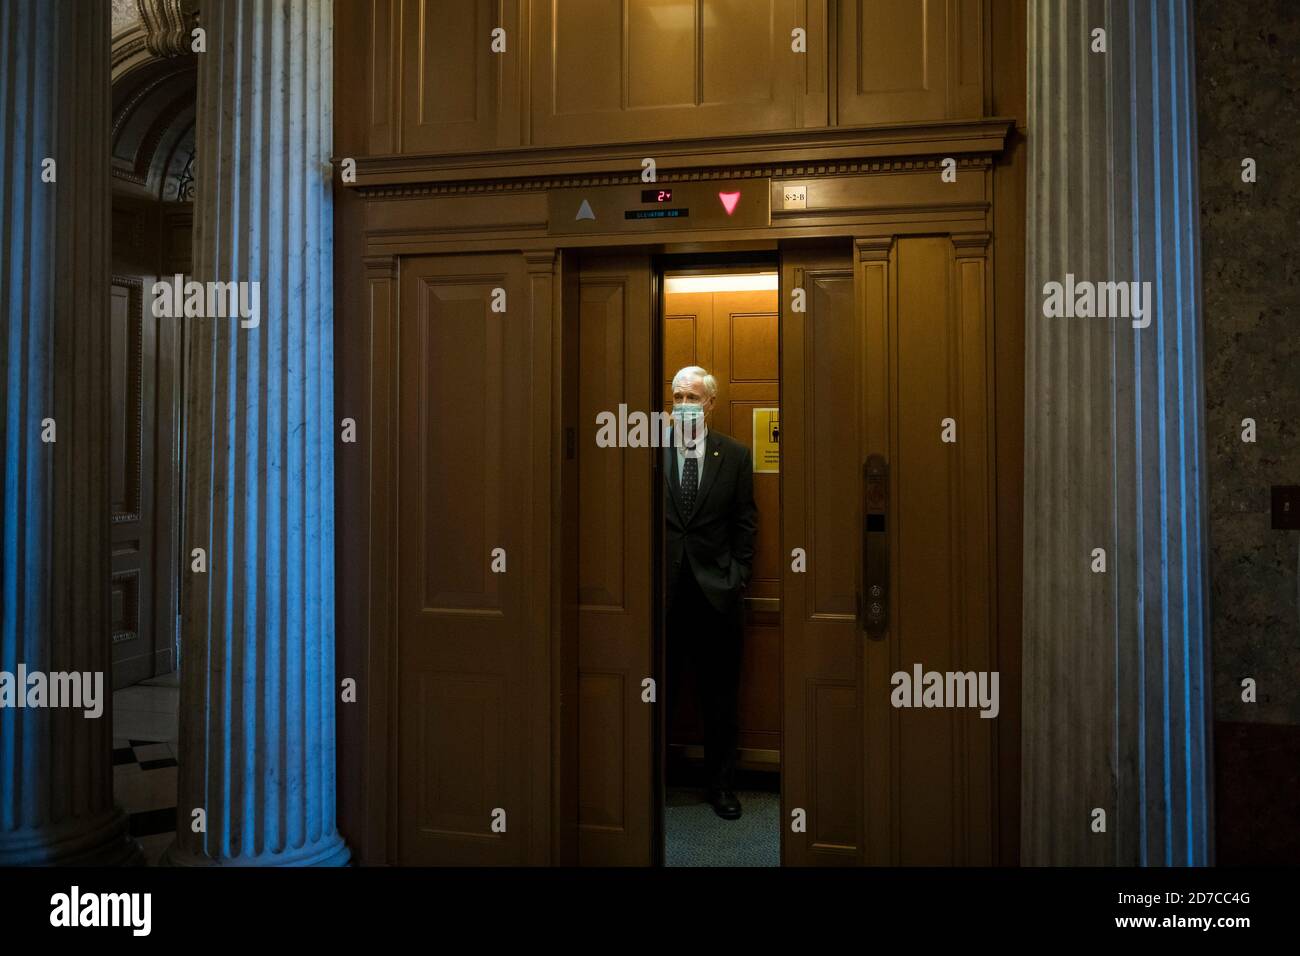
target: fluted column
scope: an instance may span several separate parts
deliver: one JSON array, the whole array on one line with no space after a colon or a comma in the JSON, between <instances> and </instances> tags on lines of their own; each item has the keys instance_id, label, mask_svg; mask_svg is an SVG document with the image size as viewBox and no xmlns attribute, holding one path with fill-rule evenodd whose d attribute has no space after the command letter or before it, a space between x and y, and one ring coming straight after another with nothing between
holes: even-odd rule
<instances>
[{"instance_id":1,"label":"fluted column","mask_svg":"<svg viewBox=\"0 0 1300 956\"><path fill-rule=\"evenodd\" d=\"M127 838L127 817L113 804L109 579L108 388L109 87L110 9L107 4L78 4L64 0L8 0L0 6L0 141L3 151L0 204L3 256L0 275L4 315L0 354L5 403L0 438L4 451L4 505L0 525L4 586L0 596L0 672L80 673L100 676L102 714L88 718L84 708L0 708L0 864L92 864L140 861L139 847Z\"/></svg>"},{"instance_id":2,"label":"fluted column","mask_svg":"<svg viewBox=\"0 0 1300 956\"><path fill-rule=\"evenodd\" d=\"M172 864L337 865L349 858L335 821L334 550L333 524L331 135L332 5L328 0L215 0L203 3L199 23L207 32L207 52L198 56L197 163L193 259L195 281L259 282L260 317L255 322L223 317L190 320L192 379L187 397L185 551L205 550L207 571L184 570L178 839L166 856ZM197 833L195 809L204 811L206 829Z\"/></svg>"},{"instance_id":3,"label":"fluted column","mask_svg":"<svg viewBox=\"0 0 1300 956\"><path fill-rule=\"evenodd\" d=\"M1193 45L1190 0L1030 0L1028 37L1029 153L1027 257L1024 693L1022 856L1026 864L1202 865L1212 861L1204 418ZM1151 307L1146 316L1066 317L1045 315L1046 283L1067 283L1080 281L1150 283Z\"/></svg>"}]
</instances>

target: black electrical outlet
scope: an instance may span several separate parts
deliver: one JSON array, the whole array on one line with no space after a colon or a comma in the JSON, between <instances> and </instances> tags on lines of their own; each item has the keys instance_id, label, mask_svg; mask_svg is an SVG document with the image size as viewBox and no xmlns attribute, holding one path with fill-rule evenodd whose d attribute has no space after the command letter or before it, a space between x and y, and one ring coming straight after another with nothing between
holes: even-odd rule
<instances>
[{"instance_id":1,"label":"black electrical outlet","mask_svg":"<svg viewBox=\"0 0 1300 956\"><path fill-rule=\"evenodd\" d=\"M1272 486L1271 491L1272 509L1272 529L1277 530L1300 530L1300 484L1291 486Z\"/></svg>"}]
</instances>

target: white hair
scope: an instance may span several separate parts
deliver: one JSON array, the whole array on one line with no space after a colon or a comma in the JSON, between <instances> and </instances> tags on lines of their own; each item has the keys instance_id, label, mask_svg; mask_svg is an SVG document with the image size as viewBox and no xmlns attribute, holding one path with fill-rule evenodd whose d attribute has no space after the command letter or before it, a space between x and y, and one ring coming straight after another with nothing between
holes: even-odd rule
<instances>
[{"instance_id":1,"label":"white hair","mask_svg":"<svg viewBox=\"0 0 1300 956\"><path fill-rule=\"evenodd\" d=\"M715 378L704 368L697 366L688 366L679 370L672 380L674 385L683 375L702 378L706 393L708 398L715 398L717 393L717 383Z\"/></svg>"}]
</instances>

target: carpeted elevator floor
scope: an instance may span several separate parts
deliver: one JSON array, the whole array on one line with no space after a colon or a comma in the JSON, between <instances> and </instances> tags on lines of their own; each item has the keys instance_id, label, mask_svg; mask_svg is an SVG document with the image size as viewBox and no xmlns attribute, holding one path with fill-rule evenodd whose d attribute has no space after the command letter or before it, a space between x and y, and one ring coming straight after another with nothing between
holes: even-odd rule
<instances>
[{"instance_id":1,"label":"carpeted elevator floor","mask_svg":"<svg viewBox=\"0 0 1300 956\"><path fill-rule=\"evenodd\" d=\"M780 814L780 794L769 789L753 789L762 783L758 778L772 775L738 775L735 793L742 806L742 816L734 821L719 818L707 801L705 790L697 786L671 785L666 789L665 818L665 867L750 867L779 866Z\"/></svg>"}]
</instances>

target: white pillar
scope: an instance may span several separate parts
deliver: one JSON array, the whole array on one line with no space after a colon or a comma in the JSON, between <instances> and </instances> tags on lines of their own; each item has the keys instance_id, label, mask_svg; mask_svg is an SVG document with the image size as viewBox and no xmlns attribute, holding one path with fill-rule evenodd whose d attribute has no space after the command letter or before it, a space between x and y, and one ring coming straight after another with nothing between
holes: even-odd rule
<instances>
[{"instance_id":1,"label":"white pillar","mask_svg":"<svg viewBox=\"0 0 1300 956\"><path fill-rule=\"evenodd\" d=\"M5 383L0 442L4 449L3 515L0 520L3 579L0 595L0 671L75 672L100 676L103 713L92 719L81 709L0 709L0 864L108 864L140 861L140 850L127 836L127 817L113 804L110 616L108 402L110 5L44 0L6 0L0 7L0 98L3 174L0 178L1 286L4 316L0 347L0 375ZM46 420L52 421L54 442L46 442Z\"/></svg>"},{"instance_id":2,"label":"white pillar","mask_svg":"<svg viewBox=\"0 0 1300 956\"><path fill-rule=\"evenodd\" d=\"M1212 798L1204 418L1192 10L1188 0L1030 0L1028 33L1029 153L1027 245L1026 430L1022 860L1027 864L1197 865L1212 862ZM1143 319L1045 317L1045 283L1066 281L1149 283L1153 302ZM1106 570L1095 572L1095 549L1105 549Z\"/></svg>"},{"instance_id":3,"label":"white pillar","mask_svg":"<svg viewBox=\"0 0 1300 956\"><path fill-rule=\"evenodd\" d=\"M193 280L260 282L260 316L255 328L226 317L190 320L192 378L187 399L185 552L204 548L208 570L195 574L188 557L184 577L178 839L166 859L178 864L323 865L346 863L348 854L335 822L334 560L331 149L332 3L327 0L213 0L200 8L208 50L199 56ZM194 832L195 809L206 813L206 832Z\"/></svg>"}]
</instances>

